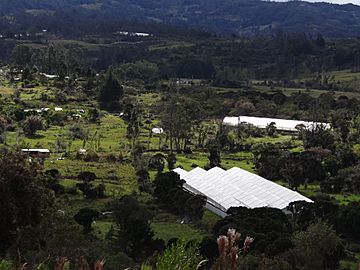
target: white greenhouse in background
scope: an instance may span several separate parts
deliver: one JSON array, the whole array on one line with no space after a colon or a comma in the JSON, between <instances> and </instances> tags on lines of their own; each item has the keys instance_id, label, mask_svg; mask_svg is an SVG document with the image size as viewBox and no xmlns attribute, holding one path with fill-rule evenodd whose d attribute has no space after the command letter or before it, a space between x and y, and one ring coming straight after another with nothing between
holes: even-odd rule
<instances>
[{"instance_id":1,"label":"white greenhouse in background","mask_svg":"<svg viewBox=\"0 0 360 270\"><path fill-rule=\"evenodd\" d=\"M194 194L200 194L207 197L206 208L211 211L220 216L225 217L228 209L231 207L238 207L240 206L250 208L269 207L284 210L291 202L300 201L313 202L312 200L294 191L242 169L235 167L228 170L224 170L218 167L215 167L207 171L198 167L188 172L180 168L175 169L174 172L178 173L181 179L185 180L184 189Z\"/></svg>"},{"instance_id":2,"label":"white greenhouse in background","mask_svg":"<svg viewBox=\"0 0 360 270\"><path fill-rule=\"evenodd\" d=\"M324 128L329 129L331 125L327 123L315 122L304 121L270 118L259 117L243 116L237 117L225 117L223 120L223 125L229 126L233 126L235 127L242 123L250 124L261 129L265 129L270 123L275 123L276 129L282 131L288 131L295 132L299 130L299 128L303 127L308 129L312 129L317 125L322 125Z\"/></svg>"}]
</instances>

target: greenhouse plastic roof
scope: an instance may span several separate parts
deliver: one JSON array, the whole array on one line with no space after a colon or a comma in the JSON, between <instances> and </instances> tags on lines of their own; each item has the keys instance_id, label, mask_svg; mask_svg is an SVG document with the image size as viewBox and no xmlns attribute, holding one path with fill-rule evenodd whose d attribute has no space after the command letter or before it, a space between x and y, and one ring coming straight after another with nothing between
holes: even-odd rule
<instances>
[{"instance_id":1,"label":"greenhouse plastic roof","mask_svg":"<svg viewBox=\"0 0 360 270\"><path fill-rule=\"evenodd\" d=\"M178 173L181 179L185 180L184 189L195 194L205 195L207 198L207 202L224 213L231 207L236 207L241 206L249 208L268 207L284 209L292 202L301 201L314 202L298 193L259 176L242 169L235 167L226 171L219 167L215 167L207 171L198 167L188 172L180 168L175 169L174 172Z\"/></svg>"},{"instance_id":2,"label":"greenhouse plastic roof","mask_svg":"<svg viewBox=\"0 0 360 270\"><path fill-rule=\"evenodd\" d=\"M240 123L247 123L262 129L265 129L270 123L274 122L278 130L289 131L297 131L296 127L301 125L308 129L314 128L317 125L322 125L329 130L330 126L328 123L314 122L291 120L272 118L255 117L245 116L240 116L238 117L225 117L223 121L224 125L232 126L236 126Z\"/></svg>"}]
</instances>

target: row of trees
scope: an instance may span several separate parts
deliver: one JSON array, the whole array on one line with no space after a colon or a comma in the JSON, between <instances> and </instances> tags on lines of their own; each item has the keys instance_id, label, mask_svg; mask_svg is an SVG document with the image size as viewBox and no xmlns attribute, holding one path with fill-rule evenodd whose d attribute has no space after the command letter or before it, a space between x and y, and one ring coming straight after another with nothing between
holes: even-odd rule
<instances>
[{"instance_id":1,"label":"row of trees","mask_svg":"<svg viewBox=\"0 0 360 270\"><path fill-rule=\"evenodd\" d=\"M301 75L318 74L305 83L309 86L316 86L316 88L337 89L340 84L330 78L329 71L359 66L359 53L356 47L358 45L356 40L337 40L330 42L326 42L321 38L315 39L304 34L295 34L281 35L265 38L257 38L235 42L225 39L216 39L210 38L205 42L192 41L195 46L178 46L170 47L166 50L148 50L148 45L144 43L136 47L123 45L120 51L117 46L99 47L95 50L90 51L74 42L64 45L60 43L51 43L47 46L39 47L27 45L18 45L12 50L11 59L13 64L22 68L29 64L38 67L41 71L52 74L57 74L63 77L74 74L85 75L90 67L96 70L105 69L112 65L117 65L116 72L120 79L127 82L129 80L148 83L152 83L159 78L178 78L185 77L189 78L214 79L215 84L224 86L235 87L247 85L250 79L259 79L270 78L281 80L288 85L297 83L290 81Z\"/></svg>"}]
</instances>

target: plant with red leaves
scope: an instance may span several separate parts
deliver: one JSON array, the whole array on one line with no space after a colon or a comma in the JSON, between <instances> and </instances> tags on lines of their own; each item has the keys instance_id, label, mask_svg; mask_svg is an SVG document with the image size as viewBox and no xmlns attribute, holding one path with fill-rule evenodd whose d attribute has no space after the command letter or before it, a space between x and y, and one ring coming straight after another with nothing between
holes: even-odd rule
<instances>
[{"instance_id":1,"label":"plant with red leaves","mask_svg":"<svg viewBox=\"0 0 360 270\"><path fill-rule=\"evenodd\" d=\"M250 246L254 239L248 236L244 240L243 246L240 250L239 243L241 238L241 234L234 229L228 229L227 235L220 235L217 240L219 252L219 258L212 269L217 270L236 270L237 268L239 256L241 254L245 255L248 253Z\"/></svg>"}]
</instances>

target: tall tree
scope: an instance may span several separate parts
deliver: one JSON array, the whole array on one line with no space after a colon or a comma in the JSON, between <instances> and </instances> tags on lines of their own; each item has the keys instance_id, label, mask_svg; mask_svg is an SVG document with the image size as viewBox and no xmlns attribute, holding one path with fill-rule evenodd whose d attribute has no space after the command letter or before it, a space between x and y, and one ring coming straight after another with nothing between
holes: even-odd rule
<instances>
[{"instance_id":1,"label":"tall tree","mask_svg":"<svg viewBox=\"0 0 360 270\"><path fill-rule=\"evenodd\" d=\"M52 194L40 176L41 166L33 160L30 162L27 156L17 152L6 149L0 149L0 207L1 211L0 228L0 255L4 253L9 246L14 243L21 229L36 226L41 222L47 210L52 206L53 202Z\"/></svg>"},{"instance_id":2,"label":"tall tree","mask_svg":"<svg viewBox=\"0 0 360 270\"><path fill-rule=\"evenodd\" d=\"M104 83L100 86L99 97L98 97L101 108L109 110L116 110L120 108L120 100L123 96L124 93L123 88L116 78L115 79L112 72L110 68L105 76Z\"/></svg>"},{"instance_id":3,"label":"tall tree","mask_svg":"<svg viewBox=\"0 0 360 270\"><path fill-rule=\"evenodd\" d=\"M175 145L177 152L185 149L187 141L191 136L192 129L195 124L199 122L202 117L201 109L198 103L191 99L187 97L180 96L176 93L174 93L170 96L168 96L166 100L161 106L163 112L161 116L161 124L165 131L167 136L170 141L170 149L172 153Z\"/></svg>"},{"instance_id":4,"label":"tall tree","mask_svg":"<svg viewBox=\"0 0 360 270\"><path fill-rule=\"evenodd\" d=\"M144 258L149 255L149 249L152 244L152 238L154 234L150 226L150 214L148 210L138 201L136 197L132 196L123 196L120 200L116 201L113 207L115 219L117 223L120 227L120 229L117 235L122 248L125 251L131 256L136 259Z\"/></svg>"}]
</instances>

